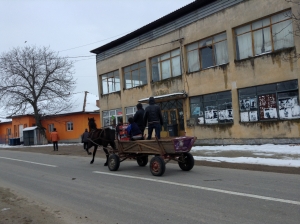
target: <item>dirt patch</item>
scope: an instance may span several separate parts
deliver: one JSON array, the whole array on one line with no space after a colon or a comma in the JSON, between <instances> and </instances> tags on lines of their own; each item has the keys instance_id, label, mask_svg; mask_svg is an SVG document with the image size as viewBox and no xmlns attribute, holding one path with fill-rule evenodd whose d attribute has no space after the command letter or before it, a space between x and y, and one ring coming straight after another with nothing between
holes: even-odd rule
<instances>
[{"instance_id":1,"label":"dirt patch","mask_svg":"<svg viewBox=\"0 0 300 224\"><path fill-rule=\"evenodd\" d=\"M33 201L29 201L29 200L23 197L18 196L12 192L8 189L0 187L0 224L42 224L40 223L47 224L65 224L65 222L61 220L59 213L52 212L47 210L48 209L37 204Z\"/></svg>"}]
</instances>

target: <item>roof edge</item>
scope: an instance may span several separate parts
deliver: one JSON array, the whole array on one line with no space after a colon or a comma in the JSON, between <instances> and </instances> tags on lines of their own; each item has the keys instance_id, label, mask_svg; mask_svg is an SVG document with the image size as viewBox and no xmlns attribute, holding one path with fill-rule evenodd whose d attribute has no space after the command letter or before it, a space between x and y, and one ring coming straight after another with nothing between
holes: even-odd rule
<instances>
[{"instance_id":1,"label":"roof edge","mask_svg":"<svg viewBox=\"0 0 300 224\"><path fill-rule=\"evenodd\" d=\"M203 7L213 2L218 1L216 0L195 0L195 1L185 6L156 20L124 36L102 46L97 48L90 51L91 53L98 54L109 49L119 45L125 42L143 34L149 31L159 27L168 23L189 13L194 11L199 8Z\"/></svg>"}]
</instances>

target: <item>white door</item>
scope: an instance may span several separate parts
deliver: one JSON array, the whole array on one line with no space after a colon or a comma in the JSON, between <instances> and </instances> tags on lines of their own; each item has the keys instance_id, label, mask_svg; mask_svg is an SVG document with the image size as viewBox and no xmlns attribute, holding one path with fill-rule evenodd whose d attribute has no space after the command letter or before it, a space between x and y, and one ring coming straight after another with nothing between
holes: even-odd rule
<instances>
[{"instance_id":1,"label":"white door","mask_svg":"<svg viewBox=\"0 0 300 224\"><path fill-rule=\"evenodd\" d=\"M23 142L23 125L19 125L19 132L20 142Z\"/></svg>"}]
</instances>

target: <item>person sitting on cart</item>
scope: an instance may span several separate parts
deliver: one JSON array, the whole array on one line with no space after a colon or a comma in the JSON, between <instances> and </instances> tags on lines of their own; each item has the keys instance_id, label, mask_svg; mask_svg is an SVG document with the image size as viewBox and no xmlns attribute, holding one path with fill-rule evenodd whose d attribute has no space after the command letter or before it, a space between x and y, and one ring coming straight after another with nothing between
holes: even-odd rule
<instances>
[{"instance_id":1,"label":"person sitting on cart","mask_svg":"<svg viewBox=\"0 0 300 224\"><path fill-rule=\"evenodd\" d=\"M141 131L137 124L135 123L132 117L128 118L128 120L129 124L127 128L127 132L130 138L130 140L134 141L135 140L139 140L143 139L143 136Z\"/></svg>"},{"instance_id":2,"label":"person sitting on cart","mask_svg":"<svg viewBox=\"0 0 300 224\"><path fill-rule=\"evenodd\" d=\"M120 139L120 131L121 131L120 127L124 125L123 124L122 120L119 120L119 121L116 127L116 131L117 139Z\"/></svg>"}]
</instances>

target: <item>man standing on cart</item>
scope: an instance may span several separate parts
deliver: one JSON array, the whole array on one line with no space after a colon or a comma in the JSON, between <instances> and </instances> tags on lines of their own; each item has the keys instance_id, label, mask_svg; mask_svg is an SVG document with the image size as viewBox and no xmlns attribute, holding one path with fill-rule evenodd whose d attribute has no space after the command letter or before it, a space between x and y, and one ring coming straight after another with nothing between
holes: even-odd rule
<instances>
[{"instance_id":1,"label":"man standing on cart","mask_svg":"<svg viewBox=\"0 0 300 224\"><path fill-rule=\"evenodd\" d=\"M136 106L137 110L133 118L134 122L137 124L140 129L142 133L143 138L144 137L144 133L145 127L143 118L144 116L144 112L145 112L141 103L138 103Z\"/></svg>"},{"instance_id":2,"label":"man standing on cart","mask_svg":"<svg viewBox=\"0 0 300 224\"><path fill-rule=\"evenodd\" d=\"M159 106L155 104L155 100L154 97L150 97L149 100L149 106L145 109L144 118L144 123L145 127L148 121L148 135L147 139L150 140L152 135L153 129L155 130L155 134L158 139L160 139L160 135L161 127L163 124L163 120L161 110Z\"/></svg>"}]
</instances>

